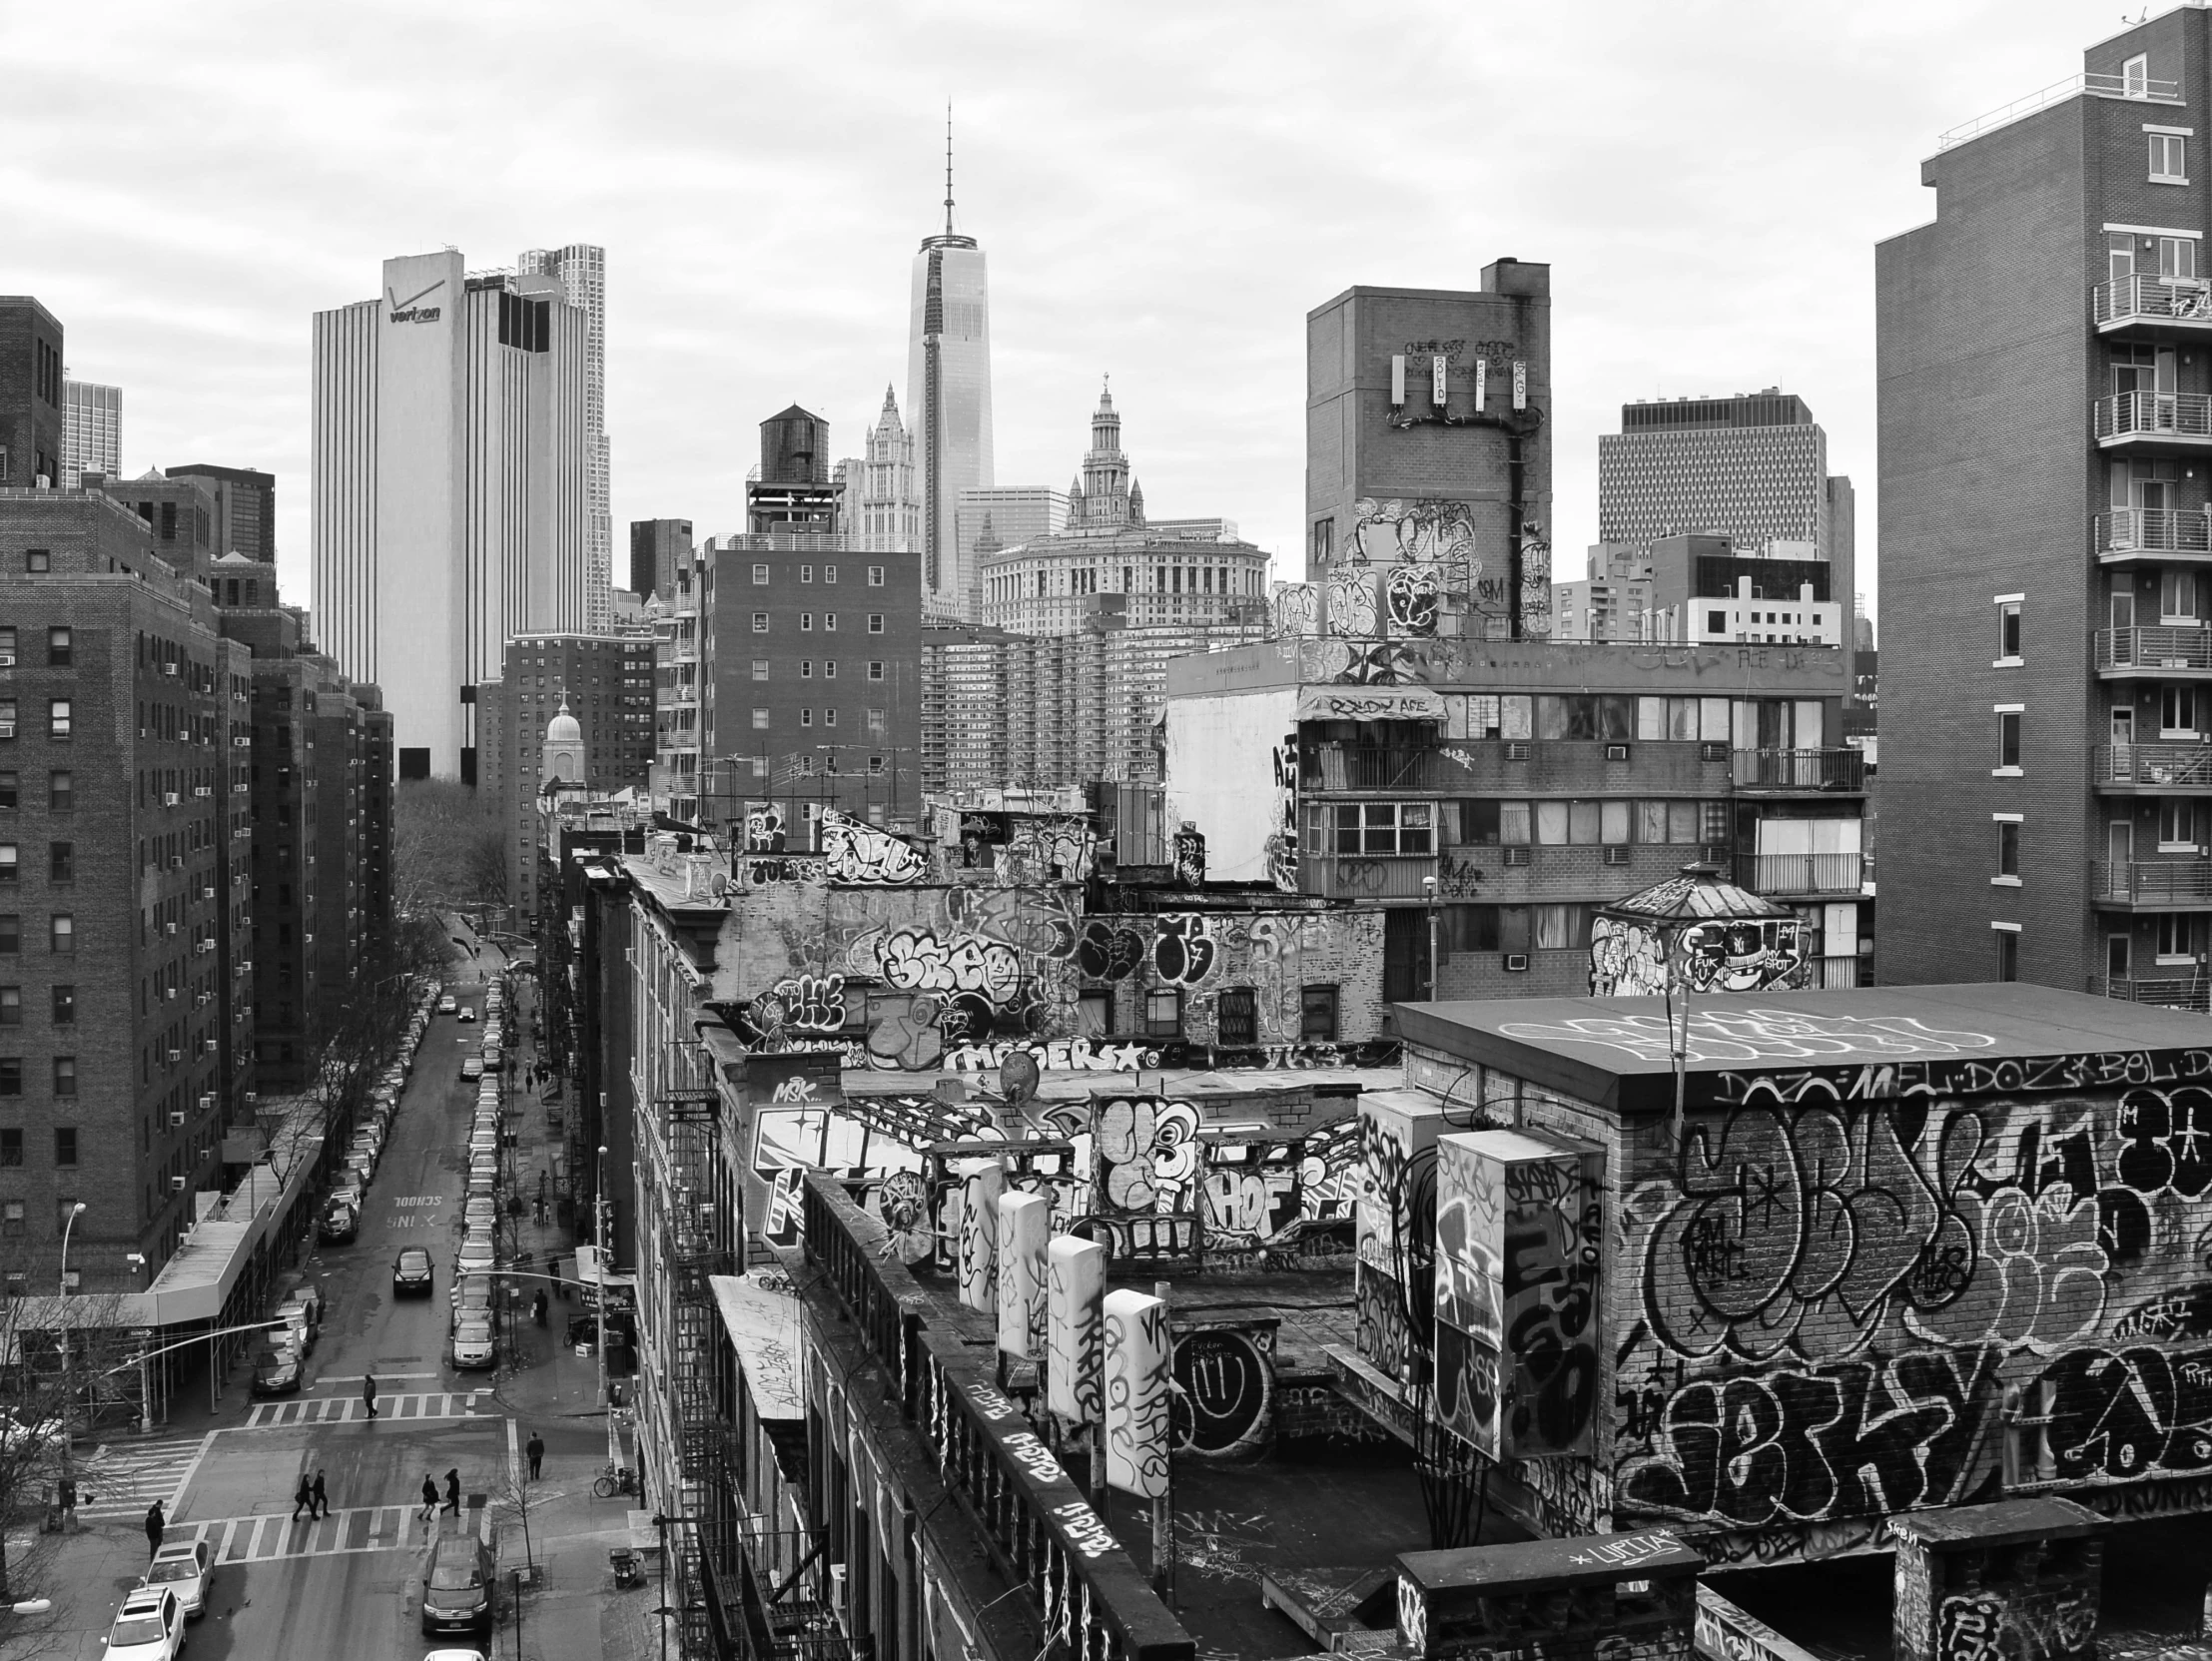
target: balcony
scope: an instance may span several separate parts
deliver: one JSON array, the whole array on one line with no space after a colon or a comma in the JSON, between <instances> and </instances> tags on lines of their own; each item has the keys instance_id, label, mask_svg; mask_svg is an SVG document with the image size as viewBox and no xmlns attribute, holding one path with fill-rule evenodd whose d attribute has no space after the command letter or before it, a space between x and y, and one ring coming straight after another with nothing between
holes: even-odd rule
<instances>
[{"instance_id":1,"label":"balcony","mask_svg":"<svg viewBox=\"0 0 2212 1661\"><path fill-rule=\"evenodd\" d=\"M2109 794L2212 794L2212 744L2199 743L2148 743L2096 747L2092 752L2092 787Z\"/></svg>"},{"instance_id":2,"label":"balcony","mask_svg":"<svg viewBox=\"0 0 2212 1661\"><path fill-rule=\"evenodd\" d=\"M2101 334L2132 328L2171 330L2180 333L2212 332L2212 284L2201 280L2161 278L2153 275L2137 274L2096 285L2091 292L2094 325Z\"/></svg>"},{"instance_id":3,"label":"balcony","mask_svg":"<svg viewBox=\"0 0 2212 1661\"><path fill-rule=\"evenodd\" d=\"M2212 910L2212 860L2180 858L2160 861L2092 862L2092 905L2153 911Z\"/></svg>"},{"instance_id":4,"label":"balcony","mask_svg":"<svg viewBox=\"0 0 2212 1661\"><path fill-rule=\"evenodd\" d=\"M1806 895L1859 895L1864 875L1862 858L1857 852L1749 854L1738 852L1734 862L1737 882L1763 896Z\"/></svg>"},{"instance_id":5,"label":"balcony","mask_svg":"<svg viewBox=\"0 0 2212 1661\"><path fill-rule=\"evenodd\" d=\"M2098 673L2109 678L2173 678L2212 675L2212 630L2199 626L2161 625L2100 629L2095 634L2095 666Z\"/></svg>"},{"instance_id":6,"label":"balcony","mask_svg":"<svg viewBox=\"0 0 2212 1661\"><path fill-rule=\"evenodd\" d=\"M2148 1004L2208 1014L2208 1000L2212 1000L2212 984L2202 974L2177 978L2141 979L2126 977L2109 977L2091 980L2091 992L2114 1000Z\"/></svg>"},{"instance_id":7,"label":"balcony","mask_svg":"<svg viewBox=\"0 0 2212 1661\"><path fill-rule=\"evenodd\" d=\"M2202 394L2136 391L2114 395L2095 401L2093 429L2100 447L2184 450L2212 446L2212 398Z\"/></svg>"},{"instance_id":8,"label":"balcony","mask_svg":"<svg viewBox=\"0 0 2212 1661\"><path fill-rule=\"evenodd\" d=\"M1301 861L1301 888L1306 894L1347 900L1398 900L1426 898L1424 879L1438 876L1438 861L1434 855L1380 854L1346 854L1342 855L1305 855Z\"/></svg>"},{"instance_id":9,"label":"balcony","mask_svg":"<svg viewBox=\"0 0 2212 1661\"><path fill-rule=\"evenodd\" d=\"M1445 795L1532 795L1675 794L1717 796L1727 792L1728 745L1714 741L1541 739L1527 740L1476 739L1447 741L1432 752L1440 762L1433 788Z\"/></svg>"},{"instance_id":10,"label":"balcony","mask_svg":"<svg viewBox=\"0 0 2212 1661\"><path fill-rule=\"evenodd\" d=\"M2202 509L2120 509L2094 516L2093 529L2095 550L2101 565L2122 565L2144 562L2158 563L2212 561L2212 516Z\"/></svg>"},{"instance_id":11,"label":"balcony","mask_svg":"<svg viewBox=\"0 0 2212 1661\"><path fill-rule=\"evenodd\" d=\"M1309 791L1336 792L1368 791L1418 793L1438 789L1438 755L1429 746L1385 748L1323 744L1312 747L1301 760L1300 787Z\"/></svg>"},{"instance_id":12,"label":"balcony","mask_svg":"<svg viewBox=\"0 0 2212 1661\"><path fill-rule=\"evenodd\" d=\"M1732 752L1732 779L1737 790L1851 793L1862 793L1864 786L1864 759L1861 750L1844 747L1802 749L1739 749Z\"/></svg>"}]
</instances>

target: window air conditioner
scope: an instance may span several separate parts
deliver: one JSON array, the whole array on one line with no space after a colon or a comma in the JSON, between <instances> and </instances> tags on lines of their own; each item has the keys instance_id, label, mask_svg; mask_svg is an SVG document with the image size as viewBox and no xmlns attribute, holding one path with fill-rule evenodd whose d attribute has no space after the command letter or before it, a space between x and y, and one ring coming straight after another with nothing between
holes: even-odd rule
<instances>
[{"instance_id":1,"label":"window air conditioner","mask_svg":"<svg viewBox=\"0 0 2212 1661\"><path fill-rule=\"evenodd\" d=\"M183 1193L187 1185L187 1179L182 1176L171 1177L171 1188L173 1193Z\"/></svg>"},{"instance_id":2,"label":"window air conditioner","mask_svg":"<svg viewBox=\"0 0 2212 1661\"><path fill-rule=\"evenodd\" d=\"M1605 760L1610 761L1626 761L1630 759L1630 746L1625 743L1608 743L1605 750Z\"/></svg>"},{"instance_id":3,"label":"window air conditioner","mask_svg":"<svg viewBox=\"0 0 2212 1661\"><path fill-rule=\"evenodd\" d=\"M1532 851L1528 846L1508 846L1503 849L1503 864L1508 867L1526 867L1532 865L1533 860Z\"/></svg>"},{"instance_id":4,"label":"window air conditioner","mask_svg":"<svg viewBox=\"0 0 2212 1661\"><path fill-rule=\"evenodd\" d=\"M213 793L212 786L202 785L195 788L194 792L195 798L210 798Z\"/></svg>"},{"instance_id":5,"label":"window air conditioner","mask_svg":"<svg viewBox=\"0 0 2212 1661\"><path fill-rule=\"evenodd\" d=\"M215 1052L218 1048L218 1040L212 1037L203 1040L204 1050L209 1053Z\"/></svg>"},{"instance_id":6,"label":"window air conditioner","mask_svg":"<svg viewBox=\"0 0 2212 1661\"><path fill-rule=\"evenodd\" d=\"M212 900L216 898L216 889L212 886L204 886L202 890L202 898L205 900Z\"/></svg>"},{"instance_id":7,"label":"window air conditioner","mask_svg":"<svg viewBox=\"0 0 2212 1661\"><path fill-rule=\"evenodd\" d=\"M1529 956L1523 953L1509 953L1504 956L1504 968L1506 972L1513 973L1527 972L1529 968Z\"/></svg>"},{"instance_id":8,"label":"window air conditioner","mask_svg":"<svg viewBox=\"0 0 2212 1661\"><path fill-rule=\"evenodd\" d=\"M15 666L16 658L13 652L0 652L0 668L11 668Z\"/></svg>"},{"instance_id":9,"label":"window air conditioner","mask_svg":"<svg viewBox=\"0 0 2212 1661\"><path fill-rule=\"evenodd\" d=\"M1603 849L1603 864L1610 866L1627 866L1630 862L1630 850L1627 846L1609 845Z\"/></svg>"},{"instance_id":10,"label":"window air conditioner","mask_svg":"<svg viewBox=\"0 0 2212 1661\"><path fill-rule=\"evenodd\" d=\"M173 936L176 934L178 925L173 921L164 924L164 931L166 935Z\"/></svg>"},{"instance_id":11,"label":"window air conditioner","mask_svg":"<svg viewBox=\"0 0 2212 1661\"><path fill-rule=\"evenodd\" d=\"M1724 761L1728 759L1728 747L1726 743L1715 741L1705 741L1701 748L1701 759L1705 761Z\"/></svg>"},{"instance_id":12,"label":"window air conditioner","mask_svg":"<svg viewBox=\"0 0 2212 1661\"><path fill-rule=\"evenodd\" d=\"M212 1000L213 994L206 992L201 992L196 997L196 1006L204 1006Z\"/></svg>"},{"instance_id":13,"label":"window air conditioner","mask_svg":"<svg viewBox=\"0 0 2212 1661\"><path fill-rule=\"evenodd\" d=\"M842 1563L829 1565L827 1573L829 1600L832 1608L841 1612L847 1608L848 1589L848 1566Z\"/></svg>"},{"instance_id":14,"label":"window air conditioner","mask_svg":"<svg viewBox=\"0 0 2212 1661\"><path fill-rule=\"evenodd\" d=\"M183 1058L182 1052L176 1049L171 1049L167 1053L169 1063L173 1065L181 1062Z\"/></svg>"},{"instance_id":15,"label":"window air conditioner","mask_svg":"<svg viewBox=\"0 0 2212 1661\"><path fill-rule=\"evenodd\" d=\"M167 676L174 678L179 675L179 665L174 662L163 663L163 673Z\"/></svg>"},{"instance_id":16,"label":"window air conditioner","mask_svg":"<svg viewBox=\"0 0 2212 1661\"><path fill-rule=\"evenodd\" d=\"M1510 762L1516 761L1523 762L1531 759L1533 745L1531 741L1521 740L1508 740L1505 745L1505 759Z\"/></svg>"},{"instance_id":17,"label":"window air conditioner","mask_svg":"<svg viewBox=\"0 0 2212 1661\"><path fill-rule=\"evenodd\" d=\"M176 792L166 792L164 798L164 805L170 807L178 806L180 802L180 795Z\"/></svg>"},{"instance_id":18,"label":"window air conditioner","mask_svg":"<svg viewBox=\"0 0 2212 1661\"><path fill-rule=\"evenodd\" d=\"M254 1091L247 1091L243 1093L243 1099L246 1104L252 1105L258 1102L258 1093Z\"/></svg>"},{"instance_id":19,"label":"window air conditioner","mask_svg":"<svg viewBox=\"0 0 2212 1661\"><path fill-rule=\"evenodd\" d=\"M212 1111L216 1105L218 1099L214 1093L203 1093L199 1099L199 1104L202 1111Z\"/></svg>"},{"instance_id":20,"label":"window air conditioner","mask_svg":"<svg viewBox=\"0 0 2212 1661\"><path fill-rule=\"evenodd\" d=\"M172 1128L182 1128L186 1122L186 1115L181 1111L172 1111L169 1115L169 1123Z\"/></svg>"}]
</instances>

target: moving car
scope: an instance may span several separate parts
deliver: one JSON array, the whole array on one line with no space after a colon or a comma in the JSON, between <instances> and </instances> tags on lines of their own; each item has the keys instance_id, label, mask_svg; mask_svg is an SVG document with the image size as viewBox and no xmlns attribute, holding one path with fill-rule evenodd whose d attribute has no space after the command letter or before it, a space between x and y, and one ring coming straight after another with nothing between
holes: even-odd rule
<instances>
[{"instance_id":1,"label":"moving car","mask_svg":"<svg viewBox=\"0 0 2212 1661\"><path fill-rule=\"evenodd\" d=\"M437 1012L443 1014L454 1014L458 1007L456 998L449 993L439 998L437 1005Z\"/></svg>"},{"instance_id":2,"label":"moving car","mask_svg":"<svg viewBox=\"0 0 2212 1661\"><path fill-rule=\"evenodd\" d=\"M476 1013L473 1008L465 1005L459 1007L455 1013L457 1021L464 1023L474 1023L477 1019Z\"/></svg>"},{"instance_id":3,"label":"moving car","mask_svg":"<svg viewBox=\"0 0 2212 1661\"><path fill-rule=\"evenodd\" d=\"M488 1637L493 1624L493 1564L491 1550L479 1537L462 1534L440 1535L431 1549L426 1568L420 1614L421 1631L426 1635L448 1632L480 1632Z\"/></svg>"},{"instance_id":4,"label":"moving car","mask_svg":"<svg viewBox=\"0 0 2212 1661\"><path fill-rule=\"evenodd\" d=\"M141 1580L142 1587L165 1587L175 1594L187 1619L204 1615L209 1578L212 1572L212 1550L204 1541L171 1540L166 1542L155 1554Z\"/></svg>"},{"instance_id":5,"label":"moving car","mask_svg":"<svg viewBox=\"0 0 2212 1661\"><path fill-rule=\"evenodd\" d=\"M495 1364L496 1353L490 1320L487 1313L472 1313L455 1321L452 1340L453 1365L460 1369L487 1369Z\"/></svg>"},{"instance_id":6,"label":"moving car","mask_svg":"<svg viewBox=\"0 0 2212 1661\"><path fill-rule=\"evenodd\" d=\"M180 1600L168 1587L141 1585L128 1593L107 1638L102 1661L174 1661L184 1643L184 1621Z\"/></svg>"},{"instance_id":7,"label":"moving car","mask_svg":"<svg viewBox=\"0 0 2212 1661\"><path fill-rule=\"evenodd\" d=\"M392 1271L392 1295L430 1295L434 1287L434 1271L429 1252L421 1247L407 1247L397 1252Z\"/></svg>"}]
</instances>

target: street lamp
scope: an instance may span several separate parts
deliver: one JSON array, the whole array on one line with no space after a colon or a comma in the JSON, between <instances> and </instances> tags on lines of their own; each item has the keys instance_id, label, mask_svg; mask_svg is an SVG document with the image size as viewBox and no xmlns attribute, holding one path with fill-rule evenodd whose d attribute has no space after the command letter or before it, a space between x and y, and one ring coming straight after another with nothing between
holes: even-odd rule
<instances>
[{"instance_id":1,"label":"street lamp","mask_svg":"<svg viewBox=\"0 0 2212 1661\"><path fill-rule=\"evenodd\" d=\"M67 1305L69 1289L68 1249L74 1223L87 1209L86 1203L80 1201L73 1204L65 1220L62 1238L58 1295L61 1354L62 1398L61 1424L62 1436L61 1491L68 1501L64 1508L64 1520L74 1501L73 1430L71 1422L74 1402L71 1350Z\"/></svg>"}]
</instances>

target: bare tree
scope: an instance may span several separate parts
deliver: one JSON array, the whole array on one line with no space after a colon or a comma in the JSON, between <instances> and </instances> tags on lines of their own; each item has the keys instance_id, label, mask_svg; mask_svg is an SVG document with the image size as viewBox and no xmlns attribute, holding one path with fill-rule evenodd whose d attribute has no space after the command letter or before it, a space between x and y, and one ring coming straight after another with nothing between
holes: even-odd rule
<instances>
[{"instance_id":1,"label":"bare tree","mask_svg":"<svg viewBox=\"0 0 2212 1661\"><path fill-rule=\"evenodd\" d=\"M401 782L394 801L393 862L396 909L402 913L504 903L506 882L505 828L490 798L452 779Z\"/></svg>"}]
</instances>

